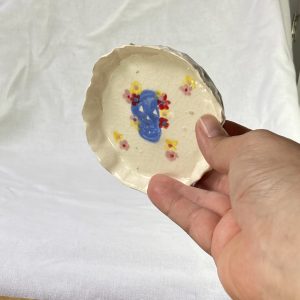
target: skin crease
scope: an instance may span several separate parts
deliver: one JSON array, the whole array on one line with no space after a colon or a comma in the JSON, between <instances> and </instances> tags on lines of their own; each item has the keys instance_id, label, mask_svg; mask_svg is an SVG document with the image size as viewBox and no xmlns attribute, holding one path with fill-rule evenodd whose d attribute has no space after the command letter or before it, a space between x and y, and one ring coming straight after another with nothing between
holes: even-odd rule
<instances>
[{"instance_id":1,"label":"skin crease","mask_svg":"<svg viewBox=\"0 0 300 300\"><path fill-rule=\"evenodd\" d=\"M155 206L181 227L194 239L197 244L214 258L220 280L228 294L234 299L300 299L300 144L265 130L251 130L228 120L222 128L213 116L205 115L197 122L196 133L198 144L201 151L213 170L203 176L201 180L192 188L164 175L156 175L151 179L148 189L148 195Z\"/></svg>"}]
</instances>

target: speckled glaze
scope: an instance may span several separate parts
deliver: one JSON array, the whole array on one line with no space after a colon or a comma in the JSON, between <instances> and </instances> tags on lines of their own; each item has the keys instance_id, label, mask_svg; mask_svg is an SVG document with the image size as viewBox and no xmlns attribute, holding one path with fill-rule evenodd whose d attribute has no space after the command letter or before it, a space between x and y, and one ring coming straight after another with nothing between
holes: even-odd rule
<instances>
[{"instance_id":1,"label":"speckled glaze","mask_svg":"<svg viewBox=\"0 0 300 300\"><path fill-rule=\"evenodd\" d=\"M150 178L157 173L169 175L186 184L192 184L202 176L209 168L198 148L194 131L196 121L203 114L214 114L221 124L225 121L224 110L221 95L205 71L187 55L168 47L160 46L143 46L130 44L116 49L106 55L101 57L94 66L91 84L87 91L86 99L83 109L83 116L86 126L87 139L92 149L96 154L102 166L128 186L146 192Z\"/></svg>"}]
</instances>

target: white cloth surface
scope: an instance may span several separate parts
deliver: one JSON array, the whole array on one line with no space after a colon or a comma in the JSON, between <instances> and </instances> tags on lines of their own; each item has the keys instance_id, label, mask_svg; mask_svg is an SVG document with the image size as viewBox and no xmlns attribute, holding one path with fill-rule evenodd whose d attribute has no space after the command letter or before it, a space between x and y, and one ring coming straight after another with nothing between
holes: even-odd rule
<instances>
[{"instance_id":1,"label":"white cloth surface","mask_svg":"<svg viewBox=\"0 0 300 300\"><path fill-rule=\"evenodd\" d=\"M278 0L222 0L190 0L112 1L50 0L38 1L0 0L0 242L0 294L48 299L229 299L219 283L213 260L205 253L177 226L157 210L143 194L125 187L99 165L86 140L81 111L93 66L99 57L117 46L131 42L139 44L163 44L187 53L206 69L223 96L226 117L252 128L266 128L300 141L300 119L293 65L284 29Z\"/></svg>"}]
</instances>

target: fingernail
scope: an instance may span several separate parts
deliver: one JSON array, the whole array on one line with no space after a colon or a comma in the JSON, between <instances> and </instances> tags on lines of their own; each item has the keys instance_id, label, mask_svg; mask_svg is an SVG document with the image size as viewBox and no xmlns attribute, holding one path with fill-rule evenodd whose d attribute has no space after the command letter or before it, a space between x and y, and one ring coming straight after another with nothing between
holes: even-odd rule
<instances>
[{"instance_id":1,"label":"fingernail","mask_svg":"<svg viewBox=\"0 0 300 300\"><path fill-rule=\"evenodd\" d=\"M197 128L198 128L202 131L210 138L214 137L227 135L225 131L219 122L214 116L210 115L204 115L198 120L197 124Z\"/></svg>"}]
</instances>

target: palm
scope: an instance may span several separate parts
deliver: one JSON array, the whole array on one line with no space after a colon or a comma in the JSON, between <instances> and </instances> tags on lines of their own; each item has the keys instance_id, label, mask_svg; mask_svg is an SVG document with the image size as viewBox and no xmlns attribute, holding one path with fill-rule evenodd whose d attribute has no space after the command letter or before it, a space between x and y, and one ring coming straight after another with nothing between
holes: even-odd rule
<instances>
[{"instance_id":1,"label":"palm","mask_svg":"<svg viewBox=\"0 0 300 300\"><path fill-rule=\"evenodd\" d=\"M206 125L197 122L196 133L199 146L204 156L214 170L206 174L194 187L186 186L175 180L163 175L157 175L152 178L147 193L155 205L181 227L206 251L213 256L217 266L220 279L228 293L235 299L299 299L300 291L298 267L300 263L298 251L300 244L299 228L300 160L300 148L298 144L265 131L255 131L244 134L248 130L232 122L225 123L226 133L216 119L211 116L204 116Z\"/></svg>"},{"instance_id":2,"label":"palm","mask_svg":"<svg viewBox=\"0 0 300 300\"><path fill-rule=\"evenodd\" d=\"M252 240L250 235L240 229L234 216L231 209L221 217L219 222L213 231L211 249L211 253L215 261L220 279L227 292L232 296L243 296L243 299L255 299L260 292L259 289L259 279L260 273L258 270L259 257L255 254L256 252L254 248L255 240Z\"/></svg>"},{"instance_id":3,"label":"palm","mask_svg":"<svg viewBox=\"0 0 300 300\"><path fill-rule=\"evenodd\" d=\"M251 235L241 229L233 213L231 205L230 194L227 175L222 175L215 171L211 171L202 178L195 186L199 189L198 193L202 189L210 191L211 203L217 203L215 207L210 206L215 212L219 212L220 216L219 221L216 226L212 229L212 233L210 249L205 249L213 256L217 266L220 279L228 292L233 295L242 295L246 299L253 299L259 292L256 280L248 280L252 277L258 279L257 269L256 265L259 260L253 247L255 241L251 240Z\"/></svg>"},{"instance_id":4,"label":"palm","mask_svg":"<svg viewBox=\"0 0 300 300\"><path fill-rule=\"evenodd\" d=\"M150 198L157 207L181 227L207 252L212 255L215 260L218 270L219 276L226 290L232 295L238 295L242 294L247 299L251 299L255 288L253 284L249 284L249 278L256 276L253 266L258 261L254 254L253 244L249 235L241 230L232 212L231 203L229 196L228 178L227 174L221 174L214 170L205 175L194 187L186 186L179 182L169 177L162 175L157 175L153 177L149 185L148 194ZM232 135L240 134L248 130L230 122L227 125L227 130ZM246 272L249 276L240 276Z\"/></svg>"},{"instance_id":5,"label":"palm","mask_svg":"<svg viewBox=\"0 0 300 300\"><path fill-rule=\"evenodd\" d=\"M242 233L233 217L228 196L224 193L227 188L226 177L216 176L216 173L210 173L203 181L198 183L198 186L203 185L207 188L213 188L218 191L209 191L199 188L186 186L177 181L166 176L160 175L153 177L148 192L149 196L155 205L163 212L186 231L205 251L213 255L217 265L219 274L223 284L226 287L231 284L232 279L223 275L225 265L236 263L228 261L231 257L231 253L237 248L238 242ZM234 258L238 260L242 260L242 258Z\"/></svg>"},{"instance_id":6,"label":"palm","mask_svg":"<svg viewBox=\"0 0 300 300\"><path fill-rule=\"evenodd\" d=\"M163 175L157 175L152 178L148 192L149 196L155 205L163 212L186 231L203 249L214 257L217 266L220 279L227 291L231 294L243 294L246 299L251 299L251 293L255 291L255 286L249 286L249 278L255 276L253 267L257 262L250 237L241 230L236 221L233 215L228 195L227 176L218 174L214 170L207 175L193 187L186 186L173 179ZM238 276L245 275L245 271L248 276ZM246 291L250 288L249 292Z\"/></svg>"}]
</instances>

